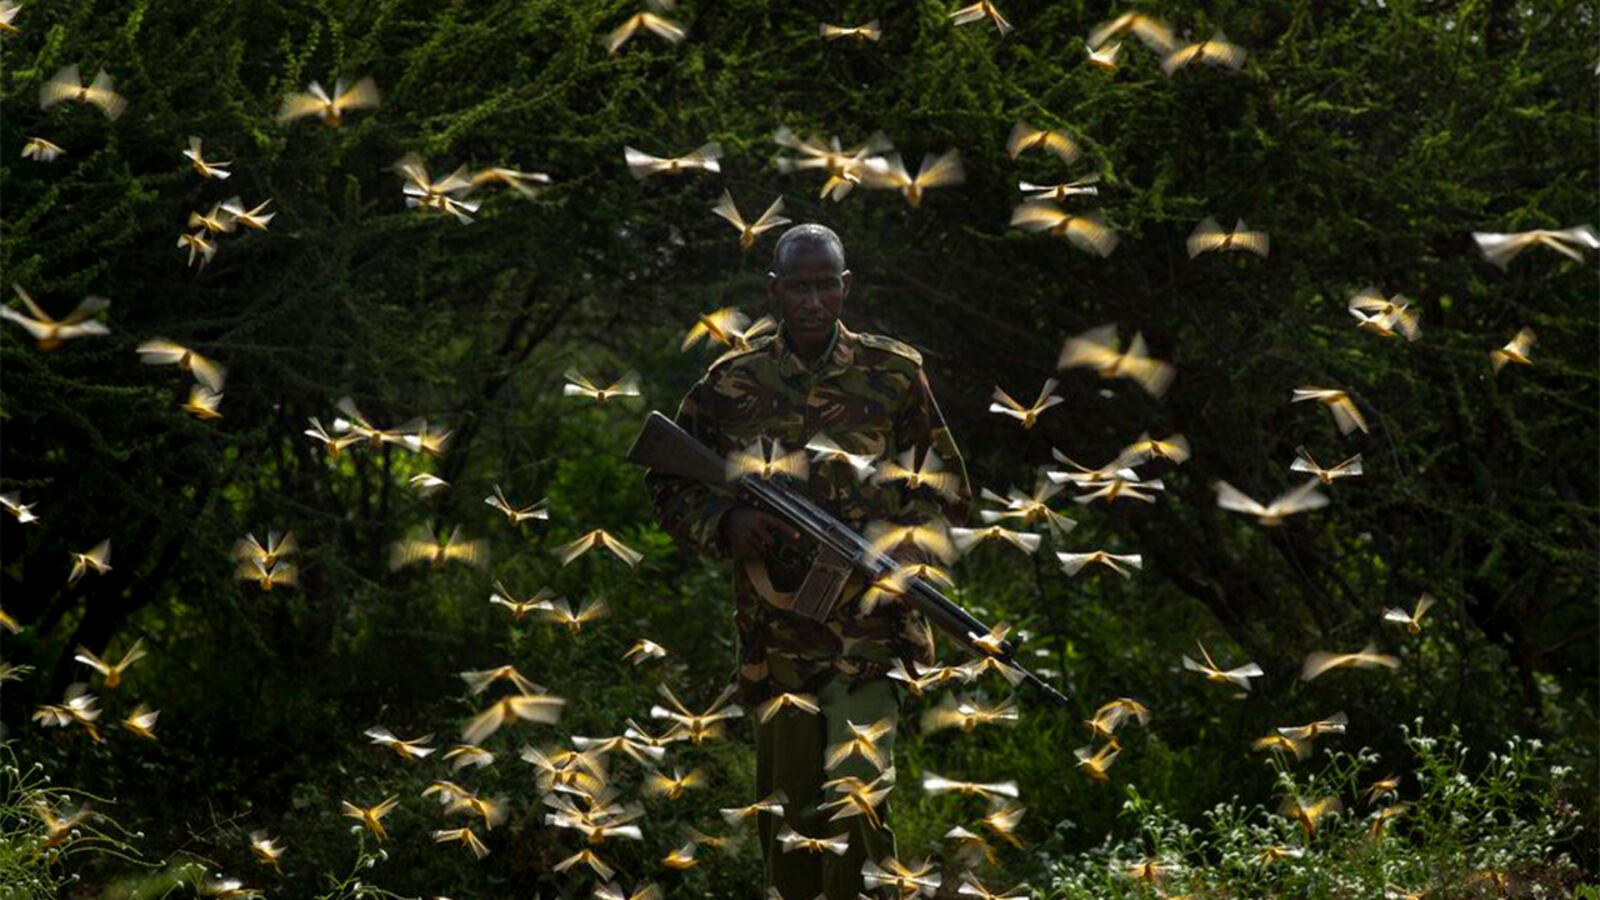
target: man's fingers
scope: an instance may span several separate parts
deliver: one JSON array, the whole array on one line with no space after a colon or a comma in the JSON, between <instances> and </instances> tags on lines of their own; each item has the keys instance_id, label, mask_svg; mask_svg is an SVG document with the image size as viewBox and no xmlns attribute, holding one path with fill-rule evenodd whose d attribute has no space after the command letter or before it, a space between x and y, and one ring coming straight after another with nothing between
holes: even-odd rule
<instances>
[{"instance_id":1,"label":"man's fingers","mask_svg":"<svg viewBox=\"0 0 1600 900\"><path fill-rule=\"evenodd\" d=\"M775 551L782 540L786 539L798 543L801 539L801 533L795 528L776 516L757 511L754 516L750 517L745 528L745 542L754 555L769 555Z\"/></svg>"},{"instance_id":2,"label":"man's fingers","mask_svg":"<svg viewBox=\"0 0 1600 900\"><path fill-rule=\"evenodd\" d=\"M798 542L802 536L798 530L783 520L773 516L764 514L762 522L769 529L769 533L781 534L790 540Z\"/></svg>"},{"instance_id":3,"label":"man's fingers","mask_svg":"<svg viewBox=\"0 0 1600 900\"><path fill-rule=\"evenodd\" d=\"M766 516L759 516L754 521L751 528L752 543L760 553L765 554L770 550L772 541Z\"/></svg>"}]
</instances>

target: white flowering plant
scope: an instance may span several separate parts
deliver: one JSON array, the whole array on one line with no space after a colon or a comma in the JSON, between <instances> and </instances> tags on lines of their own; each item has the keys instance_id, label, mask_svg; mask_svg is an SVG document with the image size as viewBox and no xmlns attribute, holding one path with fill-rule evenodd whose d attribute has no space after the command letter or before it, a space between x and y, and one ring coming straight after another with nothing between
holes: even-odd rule
<instances>
[{"instance_id":1,"label":"white flowering plant","mask_svg":"<svg viewBox=\"0 0 1600 900\"><path fill-rule=\"evenodd\" d=\"M1272 805L1242 803L1237 795L1205 812L1199 823L1184 823L1128 785L1120 818L1128 824L1128 835L1109 835L1095 848L1050 862L1049 900L1184 896L1196 898L1275 897L1313 898L1516 897L1600 897L1600 889L1586 882L1569 851L1574 841L1591 839L1570 796L1569 769L1545 763L1541 741L1513 736L1501 749L1471 752L1454 726L1442 735L1425 734L1420 720L1401 726L1410 764L1388 764L1370 750L1329 753L1319 770L1303 775L1280 757L1268 759L1279 803Z\"/></svg>"},{"instance_id":2,"label":"white flowering plant","mask_svg":"<svg viewBox=\"0 0 1600 900\"><path fill-rule=\"evenodd\" d=\"M41 762L21 762L10 743L0 743L0 898L52 898L66 895L78 876L70 871L76 858L94 855L118 858L134 864L145 864L132 842L143 835L127 832L103 810L112 802L54 782Z\"/></svg>"}]
</instances>

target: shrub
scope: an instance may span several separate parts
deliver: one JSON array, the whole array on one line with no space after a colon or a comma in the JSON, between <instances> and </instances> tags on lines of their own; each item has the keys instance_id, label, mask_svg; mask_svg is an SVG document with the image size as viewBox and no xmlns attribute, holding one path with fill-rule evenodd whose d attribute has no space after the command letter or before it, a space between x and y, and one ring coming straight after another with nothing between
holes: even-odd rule
<instances>
[{"instance_id":1,"label":"shrub","mask_svg":"<svg viewBox=\"0 0 1600 900\"><path fill-rule=\"evenodd\" d=\"M1052 900L1149 896L1156 890L1188 893L1196 897L1401 898L1413 895L1567 897L1580 888L1578 870L1568 850L1570 842L1589 836L1570 800L1569 768L1547 765L1538 739L1511 738L1503 751L1471 754L1454 726L1442 737L1423 734L1421 719L1400 727L1413 764L1396 792L1369 794L1371 782L1403 770L1369 750L1329 753L1319 772L1302 776L1276 759L1269 762L1278 792L1308 802L1333 797L1343 809L1319 816L1309 830L1280 812L1230 799L1205 812L1202 824L1188 825L1128 785L1121 815L1136 836L1107 839L1092 849L1050 863ZM1133 867L1154 860L1160 869L1154 877L1138 878Z\"/></svg>"}]
</instances>

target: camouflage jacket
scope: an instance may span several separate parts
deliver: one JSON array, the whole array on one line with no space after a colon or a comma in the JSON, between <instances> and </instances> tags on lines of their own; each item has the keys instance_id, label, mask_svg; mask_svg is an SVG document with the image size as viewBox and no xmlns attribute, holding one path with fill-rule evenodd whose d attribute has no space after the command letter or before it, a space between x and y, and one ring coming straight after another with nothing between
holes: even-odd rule
<instances>
[{"instance_id":1,"label":"camouflage jacket","mask_svg":"<svg viewBox=\"0 0 1600 900\"><path fill-rule=\"evenodd\" d=\"M794 353L782 332L721 356L685 396L675 417L678 424L724 457L761 439L778 440L787 451L797 449L824 433L846 451L888 458L916 446L919 457L931 447L960 482L954 496L858 477L844 462L813 463L802 490L826 510L857 530L878 519L908 524L942 518L956 525L963 520L972 497L965 467L932 394L916 350L886 337L852 332L839 322L831 348L811 367ZM814 691L835 672L853 680L881 677L895 658L926 665L933 663L933 635L923 617L898 600L878 603L868 615L859 613L864 580L854 576L827 621L810 620L769 602L771 583L762 584L763 565L734 565L735 621L740 643L739 682L741 699L752 704L781 691ZM720 528L723 516L736 504L731 496L703 484L652 472L645 477L655 510L665 530L703 554L720 559L729 556Z\"/></svg>"}]
</instances>

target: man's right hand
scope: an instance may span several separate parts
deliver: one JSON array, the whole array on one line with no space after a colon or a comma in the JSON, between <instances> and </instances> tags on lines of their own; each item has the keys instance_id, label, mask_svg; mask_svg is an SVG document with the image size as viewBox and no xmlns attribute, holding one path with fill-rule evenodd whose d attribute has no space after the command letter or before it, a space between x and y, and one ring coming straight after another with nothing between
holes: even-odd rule
<instances>
[{"instance_id":1,"label":"man's right hand","mask_svg":"<svg viewBox=\"0 0 1600 900\"><path fill-rule=\"evenodd\" d=\"M776 552L784 540L798 542L801 538L799 531L775 516L750 507L736 507L728 512L722 520L721 528L732 557L743 560L769 557Z\"/></svg>"}]
</instances>

